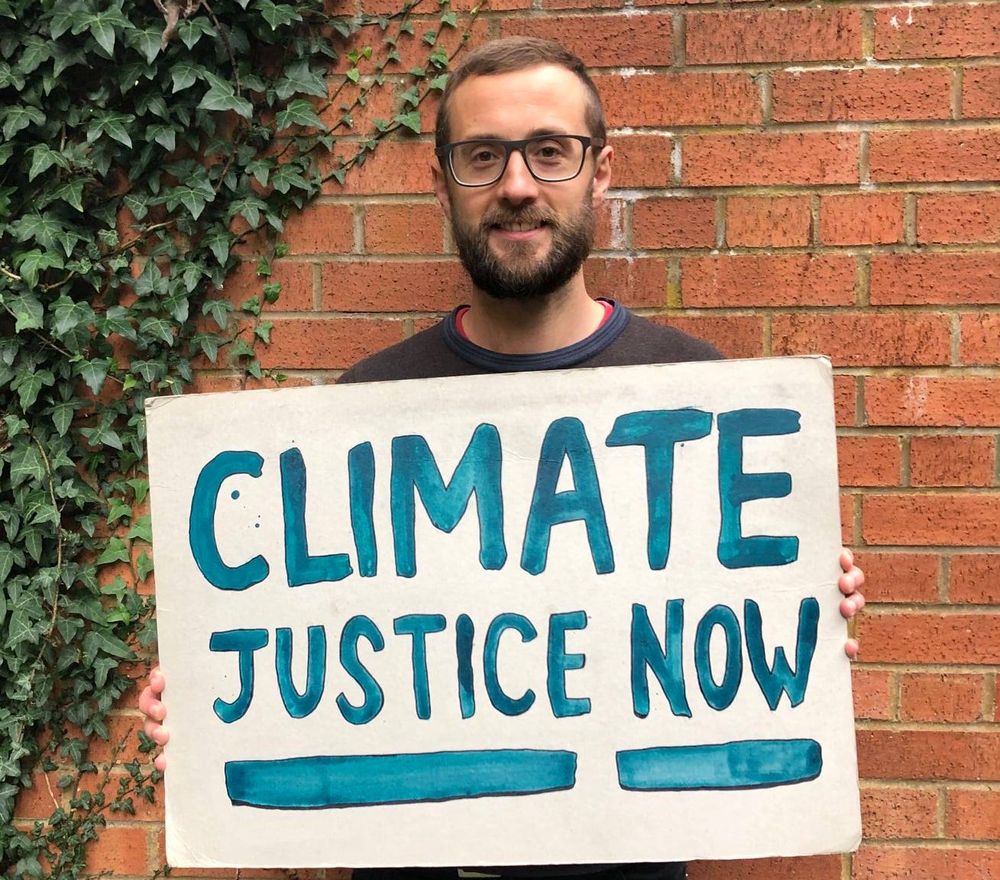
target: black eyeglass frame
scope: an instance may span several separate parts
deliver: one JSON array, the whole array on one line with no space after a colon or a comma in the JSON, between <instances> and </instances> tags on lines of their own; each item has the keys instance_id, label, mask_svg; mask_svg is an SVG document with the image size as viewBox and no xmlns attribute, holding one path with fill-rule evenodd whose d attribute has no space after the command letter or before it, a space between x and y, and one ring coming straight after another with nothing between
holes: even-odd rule
<instances>
[{"instance_id":1,"label":"black eyeglass frame","mask_svg":"<svg viewBox=\"0 0 1000 880\"><path fill-rule=\"evenodd\" d=\"M582 171L590 147L602 148L606 143L605 139L579 135L559 134L555 133L535 136L520 140L505 140L493 138L478 138L449 143L435 149L436 156L440 159L445 159L451 177L458 185L466 187L480 187L493 185L503 177L512 152L516 151L520 152L526 168L533 178L543 183L565 182L576 178ZM583 146L580 165L575 173L570 176L556 179L547 179L539 176L532 169L525 150L527 144L555 138L569 138L580 142ZM497 144L504 148L505 154L501 168L496 178L488 183L466 183L460 180L454 170L452 155L455 147L479 143Z\"/></svg>"}]
</instances>

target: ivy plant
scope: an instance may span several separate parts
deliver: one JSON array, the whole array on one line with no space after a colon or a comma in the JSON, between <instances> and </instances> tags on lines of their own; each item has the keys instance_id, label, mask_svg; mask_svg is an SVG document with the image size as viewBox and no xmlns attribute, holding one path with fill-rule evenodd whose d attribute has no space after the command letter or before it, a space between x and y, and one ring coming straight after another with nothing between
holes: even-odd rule
<instances>
[{"instance_id":1,"label":"ivy plant","mask_svg":"<svg viewBox=\"0 0 1000 880\"><path fill-rule=\"evenodd\" d=\"M110 739L109 713L133 684L155 636L150 580L153 567L145 462L144 400L151 394L180 393L193 381L197 359L235 366L245 377L266 377L255 352L271 333L261 309L280 297L280 286L267 279L285 220L329 185L342 184L388 134L398 129L420 132L419 102L443 87L449 62L470 36L466 30L447 53L438 37L459 22L444 0L428 12L410 0L391 16L346 18L330 15L320 0L0 0L0 875L75 878L82 872L87 848L112 813L134 814L136 798L152 799L158 775L143 756L155 746L141 734L137 755L111 772L126 743L112 742L112 764L95 765L87 745L96 737ZM248 235L266 243L258 267L261 291L239 306L218 293L239 260L235 249ZM373 89L398 85L397 113L359 132L353 118ZM15 799L34 780L49 787L54 809L46 821L15 820ZM405 71L400 68L399 40L415 42L414 21L433 27L422 36L427 62ZM330 77L333 64L347 60L339 86ZM350 83L350 102L339 97Z\"/></svg>"}]
</instances>

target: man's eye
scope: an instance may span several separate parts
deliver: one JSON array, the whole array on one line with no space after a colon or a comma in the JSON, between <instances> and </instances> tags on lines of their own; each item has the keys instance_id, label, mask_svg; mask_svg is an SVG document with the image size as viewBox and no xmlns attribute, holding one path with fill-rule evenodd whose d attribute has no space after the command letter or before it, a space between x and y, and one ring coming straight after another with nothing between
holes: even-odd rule
<instances>
[{"instance_id":1,"label":"man's eye","mask_svg":"<svg viewBox=\"0 0 1000 880\"><path fill-rule=\"evenodd\" d=\"M477 149L472 155L472 160L481 163L485 163L496 160L499 158L496 152L488 149Z\"/></svg>"}]
</instances>

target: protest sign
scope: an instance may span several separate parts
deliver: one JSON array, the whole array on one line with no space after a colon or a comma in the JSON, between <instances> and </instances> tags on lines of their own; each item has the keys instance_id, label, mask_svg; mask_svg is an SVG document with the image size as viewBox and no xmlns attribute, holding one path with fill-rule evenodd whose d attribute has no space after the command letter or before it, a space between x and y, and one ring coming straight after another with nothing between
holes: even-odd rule
<instances>
[{"instance_id":1,"label":"protest sign","mask_svg":"<svg viewBox=\"0 0 1000 880\"><path fill-rule=\"evenodd\" d=\"M791 855L850 850L861 838L846 626L838 611L840 534L831 369L820 357L525 373L163 398L146 403L161 660L168 684L167 858L172 865L258 867L560 864Z\"/></svg>"}]
</instances>

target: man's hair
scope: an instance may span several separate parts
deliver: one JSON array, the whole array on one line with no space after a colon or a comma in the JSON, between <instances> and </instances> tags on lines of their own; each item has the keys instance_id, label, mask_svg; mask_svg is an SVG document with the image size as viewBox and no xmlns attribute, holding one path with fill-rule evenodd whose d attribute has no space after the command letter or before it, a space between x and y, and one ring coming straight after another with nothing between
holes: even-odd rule
<instances>
[{"instance_id":1,"label":"man's hair","mask_svg":"<svg viewBox=\"0 0 1000 880\"><path fill-rule=\"evenodd\" d=\"M574 73L586 89L587 101L585 113L585 124L591 137L604 139L606 135L606 122L599 93L587 73L583 62L556 42L535 37L517 36L490 41L470 52L449 77L438 108L436 120L436 146L441 147L450 140L448 109L450 96L461 83L472 77L508 73L546 64L560 66Z\"/></svg>"}]
</instances>

